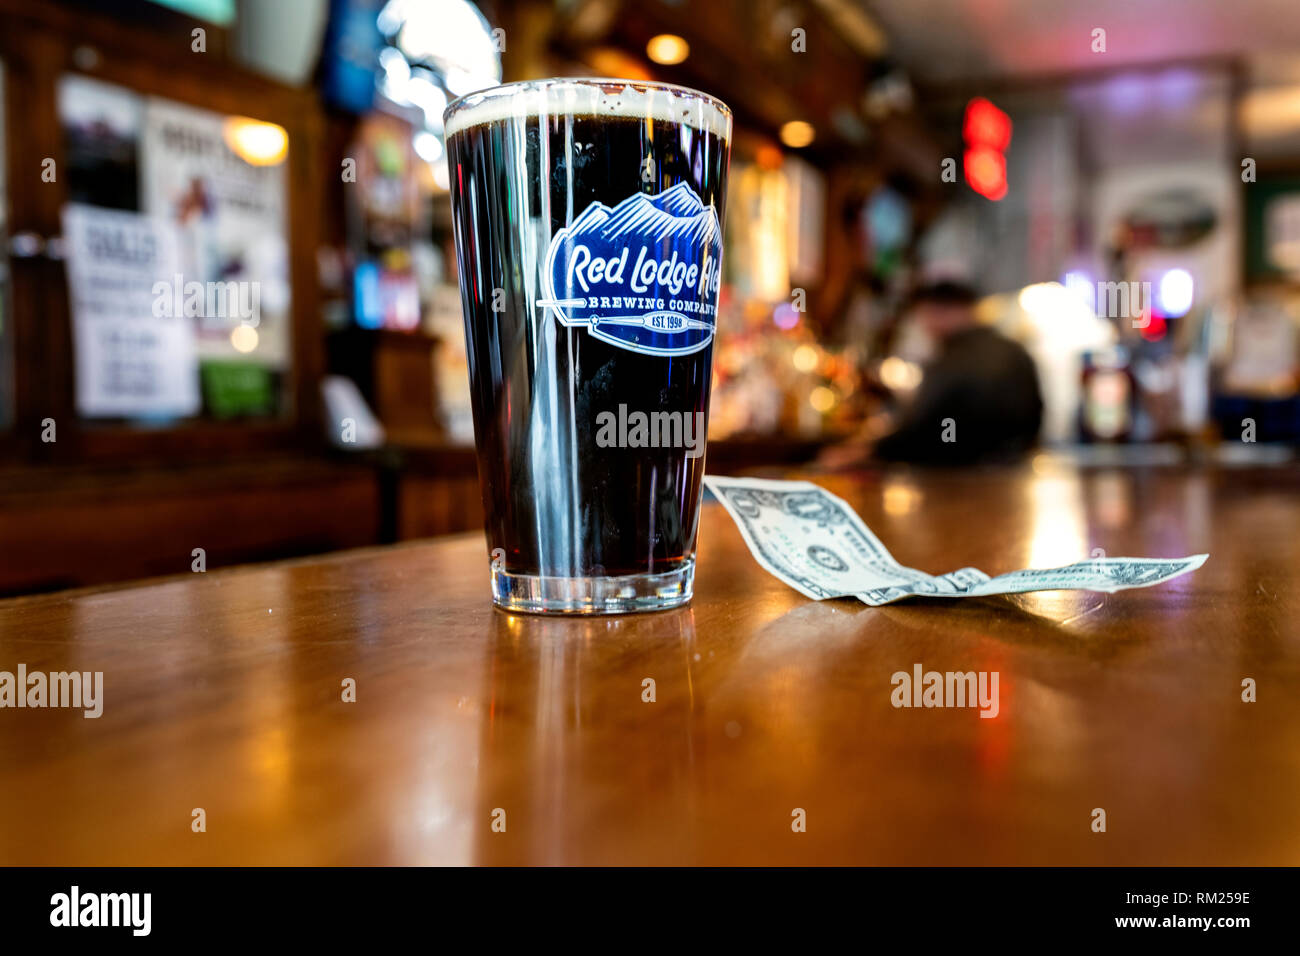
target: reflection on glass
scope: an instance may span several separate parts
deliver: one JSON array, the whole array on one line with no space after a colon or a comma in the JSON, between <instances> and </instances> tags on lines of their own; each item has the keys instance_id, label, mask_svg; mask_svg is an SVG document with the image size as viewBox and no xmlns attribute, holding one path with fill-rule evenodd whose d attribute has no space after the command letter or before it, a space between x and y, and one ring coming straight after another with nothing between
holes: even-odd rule
<instances>
[{"instance_id":1,"label":"reflection on glass","mask_svg":"<svg viewBox=\"0 0 1300 956\"><path fill-rule=\"evenodd\" d=\"M630 858L667 864L693 839L699 785L696 748L703 723L714 719L696 713L694 682L719 680L720 662L698 654L694 613L689 607L652 615L569 618L493 613L484 687L474 687L465 707L474 707L480 723L479 747L471 752L459 738L453 746L464 751L461 765L477 769L472 819L485 822L474 828L474 863L500 865L545 863L599 865ZM611 805L606 784L613 766L639 799ZM459 777L457 797L465 796L466 777ZM612 668L627 680L608 680Z\"/></svg>"}]
</instances>

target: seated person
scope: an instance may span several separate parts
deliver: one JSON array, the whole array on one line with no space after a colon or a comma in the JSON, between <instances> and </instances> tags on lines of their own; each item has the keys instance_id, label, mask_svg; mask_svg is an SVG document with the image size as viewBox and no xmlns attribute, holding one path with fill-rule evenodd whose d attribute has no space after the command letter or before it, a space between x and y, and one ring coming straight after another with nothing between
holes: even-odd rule
<instances>
[{"instance_id":1,"label":"seated person","mask_svg":"<svg viewBox=\"0 0 1300 956\"><path fill-rule=\"evenodd\" d=\"M1014 460L1035 445L1042 419L1042 404L1034 361L1022 346L976 320L974 309L976 294L969 287L953 282L941 282L920 289L913 298L917 321L935 343L936 353L926 365L920 386L898 415L893 430L874 444L874 454L879 459L934 464L962 464ZM843 454L826 456L825 463L846 464Z\"/></svg>"}]
</instances>

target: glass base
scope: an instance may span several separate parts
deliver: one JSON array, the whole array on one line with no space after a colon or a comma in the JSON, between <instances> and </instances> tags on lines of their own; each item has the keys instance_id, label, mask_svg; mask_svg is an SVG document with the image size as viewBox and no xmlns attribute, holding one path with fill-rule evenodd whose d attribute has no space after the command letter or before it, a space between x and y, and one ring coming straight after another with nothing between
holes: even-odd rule
<instances>
[{"instance_id":1,"label":"glass base","mask_svg":"<svg viewBox=\"0 0 1300 956\"><path fill-rule=\"evenodd\" d=\"M620 614L664 610L679 607L689 602L693 593L694 559L690 558L674 571L609 577L547 577L511 573L493 568L492 573L493 603L510 612L569 614Z\"/></svg>"}]
</instances>

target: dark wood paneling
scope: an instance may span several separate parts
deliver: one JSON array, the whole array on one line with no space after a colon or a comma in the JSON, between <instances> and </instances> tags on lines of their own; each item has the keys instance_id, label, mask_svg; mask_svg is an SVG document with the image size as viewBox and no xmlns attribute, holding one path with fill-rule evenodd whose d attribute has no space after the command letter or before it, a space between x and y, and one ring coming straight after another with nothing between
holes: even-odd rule
<instances>
[{"instance_id":1,"label":"dark wood paneling","mask_svg":"<svg viewBox=\"0 0 1300 956\"><path fill-rule=\"evenodd\" d=\"M484 525L479 482L477 476L462 477L448 476L423 476L417 473L401 475L398 486L397 521L397 536L400 541L482 529Z\"/></svg>"},{"instance_id":2,"label":"dark wood paneling","mask_svg":"<svg viewBox=\"0 0 1300 956\"><path fill-rule=\"evenodd\" d=\"M30 469L0 475L0 593L16 593L190 571L193 548L204 548L209 570L233 564L374 544L379 540L381 507L378 476L372 468L338 464L274 459L143 471L100 469Z\"/></svg>"}]
</instances>

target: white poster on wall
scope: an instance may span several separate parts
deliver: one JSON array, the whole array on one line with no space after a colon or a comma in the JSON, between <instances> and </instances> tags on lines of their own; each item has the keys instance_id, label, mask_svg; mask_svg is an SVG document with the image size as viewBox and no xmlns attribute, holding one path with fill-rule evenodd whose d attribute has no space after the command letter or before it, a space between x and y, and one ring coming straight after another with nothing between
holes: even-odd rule
<instances>
[{"instance_id":1,"label":"white poster on wall","mask_svg":"<svg viewBox=\"0 0 1300 956\"><path fill-rule=\"evenodd\" d=\"M141 155L142 211L175 225L180 239L180 268L187 300L204 302L203 308L190 308L197 325L197 345L201 358L239 358L276 368L288 367L290 290L288 266L285 154L281 128L159 99L149 99L145 107Z\"/></svg>"},{"instance_id":2,"label":"white poster on wall","mask_svg":"<svg viewBox=\"0 0 1300 956\"><path fill-rule=\"evenodd\" d=\"M157 304L170 297L170 285L178 271L177 236L170 224L136 213L69 203L63 209L63 229L76 361L76 405L82 417L174 418L197 414L200 405L193 319L170 317Z\"/></svg>"}]
</instances>

